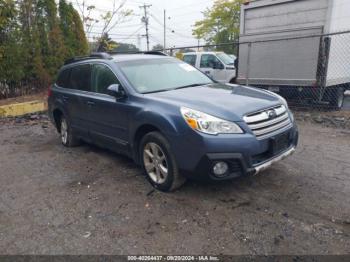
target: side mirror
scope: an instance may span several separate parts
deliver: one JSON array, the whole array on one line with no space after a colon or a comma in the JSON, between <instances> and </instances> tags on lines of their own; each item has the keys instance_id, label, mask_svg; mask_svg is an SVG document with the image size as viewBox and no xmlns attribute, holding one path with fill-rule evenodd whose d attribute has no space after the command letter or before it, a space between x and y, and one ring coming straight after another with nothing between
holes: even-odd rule
<instances>
[{"instance_id":1,"label":"side mirror","mask_svg":"<svg viewBox=\"0 0 350 262\"><path fill-rule=\"evenodd\" d=\"M112 96L113 96L117 99L120 99L125 97L126 96L125 92L123 88L121 88L119 84L111 84L107 89L109 94Z\"/></svg>"},{"instance_id":2,"label":"side mirror","mask_svg":"<svg viewBox=\"0 0 350 262\"><path fill-rule=\"evenodd\" d=\"M220 70L224 69L224 66L219 62L213 64L213 69L219 69Z\"/></svg>"}]
</instances>

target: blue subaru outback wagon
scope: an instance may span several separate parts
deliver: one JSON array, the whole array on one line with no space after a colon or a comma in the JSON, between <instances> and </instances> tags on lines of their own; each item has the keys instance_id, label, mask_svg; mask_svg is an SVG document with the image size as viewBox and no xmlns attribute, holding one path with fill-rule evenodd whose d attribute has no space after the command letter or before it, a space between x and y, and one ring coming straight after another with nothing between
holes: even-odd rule
<instances>
[{"instance_id":1,"label":"blue subaru outback wagon","mask_svg":"<svg viewBox=\"0 0 350 262\"><path fill-rule=\"evenodd\" d=\"M48 101L50 118L60 134L63 145L69 147L77 145L81 140L127 155L142 167L149 182L156 188L163 191L171 191L181 186L188 177L215 180L224 180L257 173L293 153L298 141L298 131L292 114L289 110L286 101L281 97L268 91L245 86L217 83L195 68L177 59L155 52L148 53L111 55L103 53L95 53L90 56L72 59L66 62L59 72L56 83L50 88Z\"/></svg>"}]
</instances>

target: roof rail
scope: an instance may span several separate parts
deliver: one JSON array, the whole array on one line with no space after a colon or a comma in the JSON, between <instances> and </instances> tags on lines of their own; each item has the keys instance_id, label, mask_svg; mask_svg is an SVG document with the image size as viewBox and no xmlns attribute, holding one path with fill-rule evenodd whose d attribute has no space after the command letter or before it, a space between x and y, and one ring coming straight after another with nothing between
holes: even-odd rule
<instances>
[{"instance_id":1,"label":"roof rail","mask_svg":"<svg viewBox=\"0 0 350 262\"><path fill-rule=\"evenodd\" d=\"M169 56L167 54L161 51L146 51L142 53L152 55Z\"/></svg>"},{"instance_id":2,"label":"roof rail","mask_svg":"<svg viewBox=\"0 0 350 262\"><path fill-rule=\"evenodd\" d=\"M112 56L107 53L101 52L94 52L87 56L82 56L76 57L66 60L64 64L66 65L69 64L76 62L92 59L104 59L109 60L113 59Z\"/></svg>"},{"instance_id":3,"label":"roof rail","mask_svg":"<svg viewBox=\"0 0 350 262\"><path fill-rule=\"evenodd\" d=\"M110 52L110 54L115 55L135 54L142 54L155 55L164 56L168 56L167 54L161 51L131 51L129 52Z\"/></svg>"}]
</instances>

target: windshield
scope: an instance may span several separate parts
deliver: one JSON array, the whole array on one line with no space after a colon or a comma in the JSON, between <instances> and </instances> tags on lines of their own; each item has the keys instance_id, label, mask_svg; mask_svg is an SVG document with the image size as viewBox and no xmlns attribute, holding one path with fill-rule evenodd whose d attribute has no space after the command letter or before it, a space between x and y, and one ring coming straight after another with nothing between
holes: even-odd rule
<instances>
[{"instance_id":1,"label":"windshield","mask_svg":"<svg viewBox=\"0 0 350 262\"><path fill-rule=\"evenodd\" d=\"M192 66L176 59L171 58L167 59L161 58L163 59L138 60L118 63L122 71L129 81L138 92L143 94L148 93L165 91L199 85L203 85L213 83L211 79Z\"/></svg>"},{"instance_id":2,"label":"windshield","mask_svg":"<svg viewBox=\"0 0 350 262\"><path fill-rule=\"evenodd\" d=\"M234 59L230 56L225 53L218 53L216 54L219 59L227 65L233 65L235 60L236 59Z\"/></svg>"}]
</instances>

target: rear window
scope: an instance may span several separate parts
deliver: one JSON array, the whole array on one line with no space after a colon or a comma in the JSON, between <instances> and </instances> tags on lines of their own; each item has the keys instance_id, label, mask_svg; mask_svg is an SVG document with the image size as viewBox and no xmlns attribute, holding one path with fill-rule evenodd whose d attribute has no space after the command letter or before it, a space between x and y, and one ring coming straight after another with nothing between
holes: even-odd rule
<instances>
[{"instance_id":1,"label":"rear window","mask_svg":"<svg viewBox=\"0 0 350 262\"><path fill-rule=\"evenodd\" d=\"M56 84L60 87L66 88L68 83L70 73L70 69L65 69L60 72L56 82Z\"/></svg>"},{"instance_id":2,"label":"rear window","mask_svg":"<svg viewBox=\"0 0 350 262\"><path fill-rule=\"evenodd\" d=\"M84 65L78 65L72 68L71 71L70 75L69 88L74 89L85 91L91 91L91 65L87 64L82 64Z\"/></svg>"}]
</instances>

